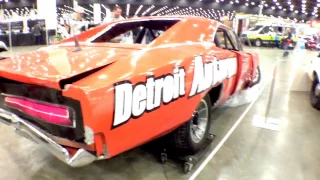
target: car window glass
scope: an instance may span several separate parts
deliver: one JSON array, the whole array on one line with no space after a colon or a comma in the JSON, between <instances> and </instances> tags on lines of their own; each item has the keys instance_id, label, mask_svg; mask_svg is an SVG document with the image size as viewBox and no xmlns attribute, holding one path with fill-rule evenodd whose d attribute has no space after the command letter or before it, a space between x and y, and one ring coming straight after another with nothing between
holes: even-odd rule
<instances>
[{"instance_id":1,"label":"car window glass","mask_svg":"<svg viewBox=\"0 0 320 180\"><path fill-rule=\"evenodd\" d=\"M260 32L259 34L265 34L269 32L269 28L271 28L269 26L265 26Z\"/></svg>"},{"instance_id":2,"label":"car window glass","mask_svg":"<svg viewBox=\"0 0 320 180\"><path fill-rule=\"evenodd\" d=\"M218 30L216 33L215 38L215 42L216 46L224 49L227 48L226 45L224 33L222 30Z\"/></svg>"},{"instance_id":3,"label":"car window glass","mask_svg":"<svg viewBox=\"0 0 320 180\"><path fill-rule=\"evenodd\" d=\"M110 43L143 44L148 44L155 40L158 37L179 21L180 20L151 20L147 21L142 21L124 22L126 23L121 22L110 25L112 27L92 41L92 42L99 43L103 43L105 42Z\"/></svg>"},{"instance_id":4,"label":"car window glass","mask_svg":"<svg viewBox=\"0 0 320 180\"><path fill-rule=\"evenodd\" d=\"M220 29L218 29L215 36L215 42L216 46L224 49L235 50L233 42L231 41L227 33L227 31Z\"/></svg>"},{"instance_id":5,"label":"car window glass","mask_svg":"<svg viewBox=\"0 0 320 180\"><path fill-rule=\"evenodd\" d=\"M238 37L235 33L234 31L230 30L229 31L230 39L235 47L234 46L235 50L240 50L238 41Z\"/></svg>"},{"instance_id":6,"label":"car window glass","mask_svg":"<svg viewBox=\"0 0 320 180\"><path fill-rule=\"evenodd\" d=\"M233 47L233 45L231 41L227 35L226 34L226 38L224 39L226 39L227 49L231 50L235 49Z\"/></svg>"},{"instance_id":7,"label":"car window glass","mask_svg":"<svg viewBox=\"0 0 320 180\"><path fill-rule=\"evenodd\" d=\"M271 31L273 30L271 26L267 26L265 29L265 33L273 32Z\"/></svg>"},{"instance_id":8,"label":"car window glass","mask_svg":"<svg viewBox=\"0 0 320 180\"><path fill-rule=\"evenodd\" d=\"M275 32L279 32L279 28L280 27L276 26L274 27L273 28L274 33Z\"/></svg>"},{"instance_id":9,"label":"car window glass","mask_svg":"<svg viewBox=\"0 0 320 180\"><path fill-rule=\"evenodd\" d=\"M263 27L261 25L257 25L257 26L252 27L247 30L249 31L257 31Z\"/></svg>"}]
</instances>

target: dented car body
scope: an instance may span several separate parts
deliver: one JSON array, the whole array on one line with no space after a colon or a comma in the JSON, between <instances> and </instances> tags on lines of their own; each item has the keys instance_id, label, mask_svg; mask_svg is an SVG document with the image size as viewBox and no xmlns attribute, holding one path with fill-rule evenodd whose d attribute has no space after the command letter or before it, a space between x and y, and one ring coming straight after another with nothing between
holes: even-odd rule
<instances>
[{"instance_id":1,"label":"dented car body","mask_svg":"<svg viewBox=\"0 0 320 180\"><path fill-rule=\"evenodd\" d=\"M0 62L0 88L1 94L0 101L0 121L15 127L17 133L41 144L62 161L74 167L83 166L100 159L107 159L170 133L193 118L195 110L205 96L210 96L210 108L215 107L223 103L235 93L251 87L256 76L259 63L257 55L243 52L237 37L231 29L213 20L196 17L146 17L120 21L100 26L78 35L81 51L74 51L74 38L66 39L53 46L40 49L38 51L5 59ZM133 31L132 44L118 43L112 43L112 39L129 31Z\"/></svg>"}]
</instances>

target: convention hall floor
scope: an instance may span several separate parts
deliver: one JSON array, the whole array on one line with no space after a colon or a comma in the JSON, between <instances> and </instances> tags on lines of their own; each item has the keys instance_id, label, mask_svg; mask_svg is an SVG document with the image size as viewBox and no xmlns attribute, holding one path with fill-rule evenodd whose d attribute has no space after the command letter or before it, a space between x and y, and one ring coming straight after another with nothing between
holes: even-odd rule
<instances>
[{"instance_id":1,"label":"convention hall floor","mask_svg":"<svg viewBox=\"0 0 320 180\"><path fill-rule=\"evenodd\" d=\"M236 107L222 107L214 110L212 116L214 120L211 130L217 137L208 151L202 162L197 165L192 172L186 175L182 171L182 166L169 162L164 165L160 164L152 154L138 148L118 156L112 159L98 162L83 168L71 168L59 161L38 145L16 135L13 130L4 125L0 125L0 180L8 179L13 180L83 180L87 179L104 180L136 180L176 180L194 178L201 180L315 180L320 178L320 146L318 142L320 135L320 113L312 108L309 103L309 92L310 83L303 72L302 68L311 58L315 58L317 53L313 52L291 52L289 58L282 59L282 50L262 48L246 48L247 51L259 53L262 72L263 73L262 94L252 106L248 104ZM275 82L275 89L268 117L277 119L280 123L280 131L274 131L252 126L253 119L258 115L265 116L270 96L271 81L274 66L278 60ZM27 52L35 48L30 47L14 48L13 53ZM225 134L231 135L226 139Z\"/></svg>"}]
</instances>

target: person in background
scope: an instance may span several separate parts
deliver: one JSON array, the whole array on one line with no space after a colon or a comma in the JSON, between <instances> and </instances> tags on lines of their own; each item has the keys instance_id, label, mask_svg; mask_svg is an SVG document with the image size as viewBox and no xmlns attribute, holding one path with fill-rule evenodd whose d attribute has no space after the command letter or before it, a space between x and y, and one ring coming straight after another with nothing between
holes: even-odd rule
<instances>
[{"instance_id":1,"label":"person in background","mask_svg":"<svg viewBox=\"0 0 320 180\"><path fill-rule=\"evenodd\" d=\"M317 42L317 36L315 35L313 35L313 41L316 42Z\"/></svg>"},{"instance_id":2,"label":"person in background","mask_svg":"<svg viewBox=\"0 0 320 180\"><path fill-rule=\"evenodd\" d=\"M275 47L279 48L280 46L280 32L278 31L276 31L275 36Z\"/></svg>"},{"instance_id":3,"label":"person in background","mask_svg":"<svg viewBox=\"0 0 320 180\"><path fill-rule=\"evenodd\" d=\"M292 38L292 34L290 29L288 27L286 30L286 38L285 38L283 43L284 51L283 57L287 57L289 54L289 53L288 49L290 44L291 44Z\"/></svg>"},{"instance_id":4,"label":"person in background","mask_svg":"<svg viewBox=\"0 0 320 180\"><path fill-rule=\"evenodd\" d=\"M109 23L119 20L124 20L124 17L121 16L122 12L122 8L118 6L116 6L112 9L114 10L108 15L108 13L102 23L103 24ZM119 43L123 41L124 39L124 34L122 34L112 39L110 42L115 43Z\"/></svg>"},{"instance_id":5,"label":"person in background","mask_svg":"<svg viewBox=\"0 0 320 180\"><path fill-rule=\"evenodd\" d=\"M71 17L67 18L67 23L69 27L69 34L72 35L80 34L82 32L88 29L88 24L89 24L86 20L85 22L84 15L85 11L84 10L82 7L78 7L75 11L76 12L75 17Z\"/></svg>"},{"instance_id":6,"label":"person in background","mask_svg":"<svg viewBox=\"0 0 320 180\"><path fill-rule=\"evenodd\" d=\"M121 16L122 12L122 8L120 6L116 6L112 9L114 10L110 13L112 14L106 15L106 16L102 23L103 24L109 23L112 22L119 20L124 20L125 18Z\"/></svg>"},{"instance_id":7,"label":"person in background","mask_svg":"<svg viewBox=\"0 0 320 180\"><path fill-rule=\"evenodd\" d=\"M39 22L36 22L36 23L33 28L32 31L35 37L35 44L37 45L41 45L41 28Z\"/></svg>"}]
</instances>

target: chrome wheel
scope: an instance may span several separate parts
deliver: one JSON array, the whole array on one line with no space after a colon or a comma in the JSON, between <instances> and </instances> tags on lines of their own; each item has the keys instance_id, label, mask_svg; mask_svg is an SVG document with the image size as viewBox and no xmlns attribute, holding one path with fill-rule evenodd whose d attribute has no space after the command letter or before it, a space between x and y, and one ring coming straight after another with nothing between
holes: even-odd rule
<instances>
[{"instance_id":1,"label":"chrome wheel","mask_svg":"<svg viewBox=\"0 0 320 180\"><path fill-rule=\"evenodd\" d=\"M258 47L260 47L262 44L261 40L259 39L258 38L255 42L255 45Z\"/></svg>"},{"instance_id":2,"label":"chrome wheel","mask_svg":"<svg viewBox=\"0 0 320 180\"><path fill-rule=\"evenodd\" d=\"M196 110L193 114L192 116L191 123L191 129L190 127L191 135L191 139L196 143L198 143L204 138L207 127L208 126L209 114L208 106L205 100L201 100L201 101Z\"/></svg>"}]
</instances>

